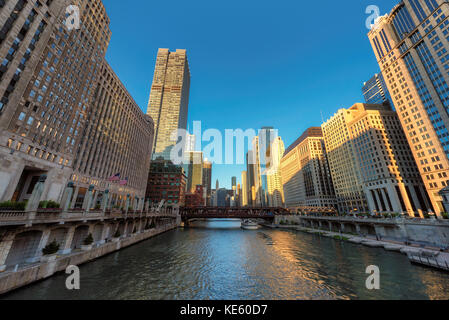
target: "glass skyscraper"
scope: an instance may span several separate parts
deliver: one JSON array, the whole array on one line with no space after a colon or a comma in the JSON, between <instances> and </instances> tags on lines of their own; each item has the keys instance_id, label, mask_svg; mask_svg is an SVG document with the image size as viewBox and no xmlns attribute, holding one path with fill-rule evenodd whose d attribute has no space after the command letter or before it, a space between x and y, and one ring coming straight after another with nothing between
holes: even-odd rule
<instances>
[{"instance_id":1,"label":"glass skyscraper","mask_svg":"<svg viewBox=\"0 0 449 320\"><path fill-rule=\"evenodd\" d=\"M366 103L371 104L378 104L389 103L391 106L391 98L387 87L382 74L375 74L370 80L364 83L362 90L364 97Z\"/></svg>"},{"instance_id":2,"label":"glass skyscraper","mask_svg":"<svg viewBox=\"0 0 449 320\"><path fill-rule=\"evenodd\" d=\"M390 14L379 18L368 35L389 92L412 150L414 158L418 166L432 204L437 214L443 212L442 199L438 192L449 185L449 72L449 2L441 0L404 0L394 7Z\"/></svg>"}]
</instances>

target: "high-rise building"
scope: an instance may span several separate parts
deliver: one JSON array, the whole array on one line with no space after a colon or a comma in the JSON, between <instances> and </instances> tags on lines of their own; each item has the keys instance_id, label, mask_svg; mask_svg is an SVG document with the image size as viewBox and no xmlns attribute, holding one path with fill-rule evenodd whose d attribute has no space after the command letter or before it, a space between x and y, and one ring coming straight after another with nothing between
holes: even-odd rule
<instances>
[{"instance_id":1,"label":"high-rise building","mask_svg":"<svg viewBox=\"0 0 449 320\"><path fill-rule=\"evenodd\" d=\"M254 156L254 152L250 149L247 153L246 157L247 169L247 183L248 201L248 205L251 206L256 206L256 183L255 178L256 168Z\"/></svg>"},{"instance_id":2,"label":"high-rise building","mask_svg":"<svg viewBox=\"0 0 449 320\"><path fill-rule=\"evenodd\" d=\"M212 191L211 187L212 171L212 163L211 163L206 158L203 164L203 177L202 175L203 183L203 188L206 192L206 205L211 205L211 197Z\"/></svg>"},{"instance_id":3,"label":"high-rise building","mask_svg":"<svg viewBox=\"0 0 449 320\"><path fill-rule=\"evenodd\" d=\"M268 206L273 207L284 207L284 194L281 173L281 160L284 154L285 150L284 144L281 137L276 137L272 143L270 149L269 156L267 159L266 167L267 187L267 196L268 200L267 202Z\"/></svg>"},{"instance_id":4,"label":"high-rise building","mask_svg":"<svg viewBox=\"0 0 449 320\"><path fill-rule=\"evenodd\" d=\"M183 206L185 202L186 177L182 166L175 165L169 160L164 160L163 157L152 161L148 178L148 182L146 192L146 198L149 199L152 205L159 204L163 199L168 205L177 204Z\"/></svg>"},{"instance_id":5,"label":"high-rise building","mask_svg":"<svg viewBox=\"0 0 449 320\"><path fill-rule=\"evenodd\" d=\"M247 171L242 171L242 175L241 173L242 178L242 182L241 187L242 189L240 197L240 204L243 208L244 207L248 206L248 186L247 175Z\"/></svg>"},{"instance_id":6,"label":"high-rise building","mask_svg":"<svg viewBox=\"0 0 449 320\"><path fill-rule=\"evenodd\" d=\"M391 98L383 76L379 73L374 75L371 79L364 83L362 90L363 95L366 103L371 104L380 104L387 103L392 105Z\"/></svg>"},{"instance_id":7,"label":"high-rise building","mask_svg":"<svg viewBox=\"0 0 449 320\"><path fill-rule=\"evenodd\" d=\"M12 0L0 3L0 87L0 200L23 201L29 199L36 183L43 174L47 176L42 196L43 200L61 201L66 187L70 181L76 186L71 206L79 206L86 188L95 187L94 205L101 197L103 192L109 189L114 197L143 197L148 169L153 136L153 124L151 119L143 114L105 61L105 56L110 39L109 19L101 0L49 1L39 2L33 1ZM80 11L80 28L69 29L66 20L66 8L70 5L77 5ZM108 178L118 173L124 184L119 189L109 185ZM121 123L119 127L114 127L113 122ZM139 148L138 159L135 152Z\"/></svg>"},{"instance_id":8,"label":"high-rise building","mask_svg":"<svg viewBox=\"0 0 449 320\"><path fill-rule=\"evenodd\" d=\"M187 178L187 188L186 192L195 193L197 185L203 185L203 166L204 168L203 152L192 151L194 152L185 152L185 158L184 167L186 172Z\"/></svg>"},{"instance_id":9,"label":"high-rise building","mask_svg":"<svg viewBox=\"0 0 449 320\"><path fill-rule=\"evenodd\" d=\"M340 109L337 113L322 125L322 129L325 142L325 146L328 157L328 161L330 169L335 192L337 199L339 212L343 213L360 212L365 213L369 212L368 204L364 193L360 170L356 161L356 146L349 136L348 126L348 122L352 120L352 115L350 110L344 109Z\"/></svg>"},{"instance_id":10,"label":"high-rise building","mask_svg":"<svg viewBox=\"0 0 449 320\"><path fill-rule=\"evenodd\" d=\"M361 175L364 190L371 212L394 213L408 213L411 217L416 213L424 218L423 212L427 211L430 206L424 186L406 138L401 126L397 115L389 105L379 105L357 104L349 109L351 118L348 122L349 137L355 146L356 158Z\"/></svg>"},{"instance_id":11,"label":"high-rise building","mask_svg":"<svg viewBox=\"0 0 449 320\"><path fill-rule=\"evenodd\" d=\"M169 49L159 49L157 57L153 81L148 107L148 114L153 118L155 125L155 138L153 159L161 156L165 159L170 159L170 154L173 147L178 142L171 140L172 136L178 129L182 129L186 130L187 124L188 109L190 86L190 73L186 50L182 50L178 49L174 52L170 52Z\"/></svg>"},{"instance_id":12,"label":"high-rise building","mask_svg":"<svg viewBox=\"0 0 449 320\"><path fill-rule=\"evenodd\" d=\"M449 180L449 95L447 94L449 82L449 54L449 42L447 38L449 30L449 2L441 0L404 0L394 7L389 14L379 18L368 35L385 81L419 169L433 207L438 215L444 211L442 200L439 191L448 186Z\"/></svg>"},{"instance_id":13,"label":"high-rise building","mask_svg":"<svg viewBox=\"0 0 449 320\"><path fill-rule=\"evenodd\" d=\"M85 194L91 185L95 185L95 205L100 205L104 191L108 189L110 199L113 204L120 202L128 195L144 199L148 174L150 167L152 148L152 139L154 135L154 126L151 117L143 113L109 65L104 60L98 76L98 86L93 100L93 104L88 113L85 126L80 143L77 148L75 159L73 163L74 172L71 177L71 181L75 183L74 198L71 205L76 208L82 206ZM120 173L120 179L127 181L125 185L118 183L112 183L107 180L113 175Z\"/></svg>"},{"instance_id":14,"label":"high-rise building","mask_svg":"<svg viewBox=\"0 0 449 320\"><path fill-rule=\"evenodd\" d=\"M291 145L287 149L284 156L281 161L281 173L286 206L293 209L297 207L305 206L316 207L336 207L336 200L327 158L322 130L320 127L313 127L308 129Z\"/></svg>"},{"instance_id":15,"label":"high-rise building","mask_svg":"<svg viewBox=\"0 0 449 320\"><path fill-rule=\"evenodd\" d=\"M195 151L196 145L196 139L195 135L187 133L186 140L186 145L185 152Z\"/></svg>"}]
</instances>

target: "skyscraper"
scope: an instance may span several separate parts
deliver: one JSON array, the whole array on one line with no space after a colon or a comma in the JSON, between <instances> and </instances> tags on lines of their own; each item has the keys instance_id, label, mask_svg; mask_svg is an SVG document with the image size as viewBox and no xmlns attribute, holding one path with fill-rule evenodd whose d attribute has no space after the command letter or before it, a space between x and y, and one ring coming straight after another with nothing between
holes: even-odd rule
<instances>
[{"instance_id":1,"label":"skyscraper","mask_svg":"<svg viewBox=\"0 0 449 320\"><path fill-rule=\"evenodd\" d=\"M198 152L195 151L191 152L185 152L185 162L184 167L187 168L186 173L188 179L187 182L187 192L195 193L198 185L203 185L203 169L204 163L203 156L203 152Z\"/></svg>"},{"instance_id":2,"label":"skyscraper","mask_svg":"<svg viewBox=\"0 0 449 320\"><path fill-rule=\"evenodd\" d=\"M319 207L336 207L336 202L335 195L326 154L324 139L321 127L313 127L308 129L286 150L285 155L281 161L281 171L285 197L285 203L288 208L292 208L304 206Z\"/></svg>"},{"instance_id":3,"label":"skyscraper","mask_svg":"<svg viewBox=\"0 0 449 320\"><path fill-rule=\"evenodd\" d=\"M360 169L356 161L356 146L349 136L348 123L352 118L351 111L346 109L340 109L337 113L322 125L323 134L332 178L338 203L338 208L341 213L360 212L367 213L369 210L367 201L364 192Z\"/></svg>"},{"instance_id":4,"label":"skyscraper","mask_svg":"<svg viewBox=\"0 0 449 320\"><path fill-rule=\"evenodd\" d=\"M348 124L349 137L355 146L356 160L360 171L364 190L371 212L394 213L406 213L412 216L419 213L423 219L423 213L428 209L430 204L427 199L427 195L410 149L396 113L387 105L356 104L349 109L350 113Z\"/></svg>"},{"instance_id":5,"label":"skyscraper","mask_svg":"<svg viewBox=\"0 0 449 320\"><path fill-rule=\"evenodd\" d=\"M105 191L109 189L109 200L130 196L143 198L150 161L153 136L153 121L143 113L105 60L105 56L111 36L110 21L101 0L47 1L38 1L9 0L0 2L0 121L0 200L24 201L29 199L40 176L46 176L44 191L40 199L61 202L66 188L69 184L74 187L71 205L81 207L87 190L94 186L93 205L97 204ZM76 5L80 10L80 26L71 30L66 22L66 10L69 5ZM110 185L108 178L119 173L124 185L116 188Z\"/></svg>"},{"instance_id":6,"label":"skyscraper","mask_svg":"<svg viewBox=\"0 0 449 320\"><path fill-rule=\"evenodd\" d=\"M268 206L273 207L284 207L284 194L281 175L281 160L284 154L285 150L284 144L281 137L276 137L272 143L270 149L269 157L266 164L267 190Z\"/></svg>"},{"instance_id":7,"label":"skyscraper","mask_svg":"<svg viewBox=\"0 0 449 320\"><path fill-rule=\"evenodd\" d=\"M381 73L374 75L371 79L364 83L362 90L363 95L366 103L371 104L379 104L388 103L392 106L391 98L387 86Z\"/></svg>"},{"instance_id":8,"label":"skyscraper","mask_svg":"<svg viewBox=\"0 0 449 320\"><path fill-rule=\"evenodd\" d=\"M441 0L403 0L389 14L379 18L368 35L376 57L390 93L396 110L424 182L433 207L438 215L444 211L439 191L449 185L449 97L448 93L449 79L449 42L447 38L449 31L449 2Z\"/></svg>"},{"instance_id":9,"label":"skyscraper","mask_svg":"<svg viewBox=\"0 0 449 320\"><path fill-rule=\"evenodd\" d=\"M203 165L203 178L202 176L203 182L203 187L205 191L206 189L206 205L211 205L211 197L212 191L211 187L212 169L212 163L205 159Z\"/></svg>"},{"instance_id":10,"label":"skyscraper","mask_svg":"<svg viewBox=\"0 0 449 320\"><path fill-rule=\"evenodd\" d=\"M240 197L240 205L243 207L248 206L248 186L247 175L247 171L242 171L242 175L241 173L242 178L242 182L241 187L242 189Z\"/></svg>"},{"instance_id":11,"label":"skyscraper","mask_svg":"<svg viewBox=\"0 0 449 320\"><path fill-rule=\"evenodd\" d=\"M155 124L155 138L153 158L162 157L168 160L172 149L178 141L172 141L172 135L179 129L186 129L187 125L188 108L190 87L190 74L186 51L178 49L174 52L170 52L169 49L159 49L157 57L154 75L147 112L153 119Z\"/></svg>"}]
</instances>

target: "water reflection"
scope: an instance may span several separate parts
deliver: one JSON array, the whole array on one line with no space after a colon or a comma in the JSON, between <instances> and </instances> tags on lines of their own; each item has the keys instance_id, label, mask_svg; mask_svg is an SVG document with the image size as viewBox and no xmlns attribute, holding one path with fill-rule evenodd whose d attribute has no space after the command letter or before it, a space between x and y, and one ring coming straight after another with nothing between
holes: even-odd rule
<instances>
[{"instance_id":1,"label":"water reflection","mask_svg":"<svg viewBox=\"0 0 449 320\"><path fill-rule=\"evenodd\" d=\"M5 299L289 299L449 299L449 275L444 273L411 265L405 256L380 249L374 249L303 233L266 229L247 231L240 229L240 221L196 221L192 227L170 232L81 267L81 291L65 291L65 275L61 274L47 280L4 296ZM366 267L372 264L379 266L381 271L381 291L370 291L365 288Z\"/></svg>"}]
</instances>

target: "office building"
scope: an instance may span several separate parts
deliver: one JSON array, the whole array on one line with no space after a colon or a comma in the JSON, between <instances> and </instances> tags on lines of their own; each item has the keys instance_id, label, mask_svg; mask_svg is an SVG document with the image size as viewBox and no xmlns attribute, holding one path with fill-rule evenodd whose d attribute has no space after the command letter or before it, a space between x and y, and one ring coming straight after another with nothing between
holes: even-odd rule
<instances>
[{"instance_id":1,"label":"office building","mask_svg":"<svg viewBox=\"0 0 449 320\"><path fill-rule=\"evenodd\" d=\"M186 177L182 166L175 165L169 160L164 160L162 157L151 162L146 191L146 199L148 199L152 205L159 205L163 199L168 205L178 205L183 206L185 203L185 193L187 177Z\"/></svg>"},{"instance_id":2,"label":"office building","mask_svg":"<svg viewBox=\"0 0 449 320\"><path fill-rule=\"evenodd\" d=\"M157 57L153 80L148 107L148 114L153 118L155 125L155 135L153 159L161 156L165 159L170 159L171 150L179 140L172 139L172 135L179 129L186 130L187 124L188 109L190 86L190 74L186 51L178 49L174 52L170 52L169 49L159 49Z\"/></svg>"},{"instance_id":3,"label":"office building","mask_svg":"<svg viewBox=\"0 0 449 320\"><path fill-rule=\"evenodd\" d=\"M372 213L405 213L411 216L419 215L424 218L423 213L431 207L423 183L406 138L397 115L388 105L379 105L357 104L349 109L351 119L348 122L349 137L355 147L356 157L365 194Z\"/></svg>"},{"instance_id":4,"label":"office building","mask_svg":"<svg viewBox=\"0 0 449 320\"><path fill-rule=\"evenodd\" d=\"M203 165L203 172L202 176L203 182L202 184L204 189L206 193L206 205L211 205L211 199L212 191L211 187L212 171L212 163L206 160L205 158Z\"/></svg>"},{"instance_id":5,"label":"office building","mask_svg":"<svg viewBox=\"0 0 449 320\"><path fill-rule=\"evenodd\" d=\"M392 106L391 98L383 76L379 73L374 75L371 79L364 83L362 90L363 95L366 103L369 104L382 104L386 103Z\"/></svg>"},{"instance_id":6,"label":"office building","mask_svg":"<svg viewBox=\"0 0 449 320\"><path fill-rule=\"evenodd\" d=\"M351 110L341 109L322 125L322 129L329 166L337 200L339 213L369 213L368 204L364 192L360 169L356 160L356 147L349 136L348 123L352 118Z\"/></svg>"},{"instance_id":7,"label":"office building","mask_svg":"<svg viewBox=\"0 0 449 320\"><path fill-rule=\"evenodd\" d=\"M287 149L281 161L280 167L285 198L285 204L287 208L294 209L300 207L335 207L337 205L325 148L323 133L321 127L313 127L308 129L291 145Z\"/></svg>"},{"instance_id":8,"label":"office building","mask_svg":"<svg viewBox=\"0 0 449 320\"><path fill-rule=\"evenodd\" d=\"M281 173L281 160L284 154L285 150L284 143L280 137L276 137L272 143L270 149L266 164L267 190L267 205L271 207L284 207L284 194Z\"/></svg>"},{"instance_id":9,"label":"office building","mask_svg":"<svg viewBox=\"0 0 449 320\"><path fill-rule=\"evenodd\" d=\"M447 38L449 31L449 2L440 0L404 0L394 7L390 13L378 19L368 35L389 92L421 175L434 210L439 215L445 211L442 198L439 192L449 185L449 96L447 92L449 81L449 42Z\"/></svg>"},{"instance_id":10,"label":"office building","mask_svg":"<svg viewBox=\"0 0 449 320\"><path fill-rule=\"evenodd\" d=\"M34 1L12 0L1 3L0 20L0 58L2 62L0 69L0 200L24 201L29 199L40 176L46 176L42 199L61 202L68 183L74 186L71 207L81 207L87 188L93 188L95 195L91 205L97 205L106 189L110 191L114 199L123 201L125 197L140 198L144 196L153 136L153 121L143 114L105 61L105 56L110 40L109 19L101 0L45 1L38 4ZM71 4L80 8L80 24L78 29L68 29L66 21L66 9ZM111 185L108 180L113 175L120 179L116 184Z\"/></svg>"}]
</instances>

